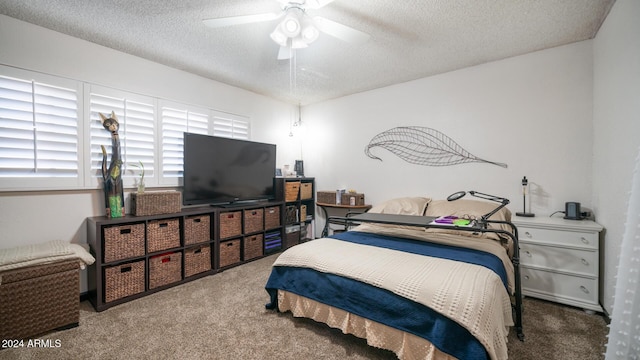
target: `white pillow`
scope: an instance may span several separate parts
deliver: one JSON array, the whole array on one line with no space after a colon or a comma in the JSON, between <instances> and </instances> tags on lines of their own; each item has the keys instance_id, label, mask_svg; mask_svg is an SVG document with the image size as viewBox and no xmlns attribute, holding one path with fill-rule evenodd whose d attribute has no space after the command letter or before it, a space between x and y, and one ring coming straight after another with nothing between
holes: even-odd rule
<instances>
[{"instance_id":1,"label":"white pillow","mask_svg":"<svg viewBox=\"0 0 640 360\"><path fill-rule=\"evenodd\" d=\"M392 214L401 215L416 215L420 216L424 215L428 205L431 202L431 198L423 197L403 197L389 200L374 206L367 212L374 213Z\"/></svg>"}]
</instances>

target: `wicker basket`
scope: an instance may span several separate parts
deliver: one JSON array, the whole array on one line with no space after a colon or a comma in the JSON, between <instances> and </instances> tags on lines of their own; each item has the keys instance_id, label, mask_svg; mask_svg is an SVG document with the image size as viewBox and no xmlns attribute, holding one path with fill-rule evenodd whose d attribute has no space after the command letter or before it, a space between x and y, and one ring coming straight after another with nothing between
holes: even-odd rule
<instances>
[{"instance_id":1,"label":"wicker basket","mask_svg":"<svg viewBox=\"0 0 640 360\"><path fill-rule=\"evenodd\" d=\"M242 213L240 210L235 212L228 212L220 213L219 218L220 238L223 239L241 235L242 233L242 218L241 220Z\"/></svg>"},{"instance_id":2,"label":"wicker basket","mask_svg":"<svg viewBox=\"0 0 640 360\"><path fill-rule=\"evenodd\" d=\"M352 205L358 205L356 206L365 205L365 198L364 194L354 193L345 193L341 195L341 199L342 205L351 205L351 203L350 198L353 197L355 203Z\"/></svg>"},{"instance_id":3,"label":"wicker basket","mask_svg":"<svg viewBox=\"0 0 640 360\"><path fill-rule=\"evenodd\" d=\"M311 199L313 195L312 188L312 183L308 182L303 182L302 184L301 182L300 193L300 199L302 200L307 199Z\"/></svg>"},{"instance_id":4,"label":"wicker basket","mask_svg":"<svg viewBox=\"0 0 640 360\"><path fill-rule=\"evenodd\" d=\"M118 260L145 255L145 223L138 223L136 224L131 224L107 227L104 228L104 262L106 263Z\"/></svg>"},{"instance_id":5,"label":"wicker basket","mask_svg":"<svg viewBox=\"0 0 640 360\"><path fill-rule=\"evenodd\" d=\"M145 291L145 260L109 267L104 269L105 284L104 286L105 302L109 302L136 294L141 293Z\"/></svg>"},{"instance_id":6,"label":"wicker basket","mask_svg":"<svg viewBox=\"0 0 640 360\"><path fill-rule=\"evenodd\" d=\"M33 337L49 331L63 327L71 327L77 325L79 321L79 288L80 284L79 265L78 260L71 260L43 265L31 266L0 272L1 283L0 288L0 339L6 340L10 339L15 340Z\"/></svg>"},{"instance_id":7,"label":"wicker basket","mask_svg":"<svg viewBox=\"0 0 640 360\"><path fill-rule=\"evenodd\" d=\"M149 289L156 288L165 285L180 281L182 278L182 252L174 252L174 253L159 255L149 258Z\"/></svg>"},{"instance_id":8,"label":"wicker basket","mask_svg":"<svg viewBox=\"0 0 640 360\"><path fill-rule=\"evenodd\" d=\"M300 239L300 227L298 226L293 226L288 228L287 229L284 241L284 248L286 249L298 244Z\"/></svg>"},{"instance_id":9,"label":"wicker basket","mask_svg":"<svg viewBox=\"0 0 640 360\"><path fill-rule=\"evenodd\" d=\"M317 194L317 202L319 203L332 204L336 204L336 191L318 191Z\"/></svg>"},{"instance_id":10,"label":"wicker basket","mask_svg":"<svg viewBox=\"0 0 640 360\"><path fill-rule=\"evenodd\" d=\"M265 229L271 229L279 227L281 223L280 220L280 209L279 205L274 207L270 207L265 209L264 219L265 223Z\"/></svg>"},{"instance_id":11,"label":"wicker basket","mask_svg":"<svg viewBox=\"0 0 640 360\"><path fill-rule=\"evenodd\" d=\"M154 215L162 214L177 213L181 211L181 193L177 191L158 191L156 192L131 193L131 200L132 214L137 216Z\"/></svg>"},{"instance_id":12,"label":"wicker basket","mask_svg":"<svg viewBox=\"0 0 640 360\"><path fill-rule=\"evenodd\" d=\"M219 267L221 268L235 264L240 262L240 239L237 239L221 242L220 241L219 257L220 255L219 263Z\"/></svg>"},{"instance_id":13,"label":"wicker basket","mask_svg":"<svg viewBox=\"0 0 640 360\"><path fill-rule=\"evenodd\" d=\"M296 206L294 205L289 205L291 206L286 206L285 213L285 224L290 224L298 222L298 210Z\"/></svg>"},{"instance_id":14,"label":"wicker basket","mask_svg":"<svg viewBox=\"0 0 640 360\"><path fill-rule=\"evenodd\" d=\"M244 233L246 234L264 230L264 220L263 216L265 211L261 208L259 209L250 209L244 211Z\"/></svg>"},{"instance_id":15,"label":"wicker basket","mask_svg":"<svg viewBox=\"0 0 640 360\"><path fill-rule=\"evenodd\" d=\"M244 238L244 259L245 261L259 257L263 255L263 234L258 234Z\"/></svg>"},{"instance_id":16,"label":"wicker basket","mask_svg":"<svg viewBox=\"0 0 640 360\"><path fill-rule=\"evenodd\" d=\"M180 234L179 219L165 219L149 221L147 225L147 251L150 253L178 247L180 246Z\"/></svg>"},{"instance_id":17,"label":"wicker basket","mask_svg":"<svg viewBox=\"0 0 640 360\"><path fill-rule=\"evenodd\" d=\"M298 181L292 181L288 182L285 182L285 201L289 202L290 201L295 201L298 199L300 187L301 183Z\"/></svg>"},{"instance_id":18,"label":"wicker basket","mask_svg":"<svg viewBox=\"0 0 640 360\"><path fill-rule=\"evenodd\" d=\"M210 241L210 215L199 215L195 216L189 216L184 219L184 245L196 244L197 243Z\"/></svg>"},{"instance_id":19,"label":"wicker basket","mask_svg":"<svg viewBox=\"0 0 640 360\"><path fill-rule=\"evenodd\" d=\"M306 205L302 205L301 204L299 213L300 217L300 221L302 222L306 220L307 212L307 207Z\"/></svg>"},{"instance_id":20,"label":"wicker basket","mask_svg":"<svg viewBox=\"0 0 640 360\"><path fill-rule=\"evenodd\" d=\"M211 247L208 245L203 245L194 247L185 249L184 256L185 277L187 277L204 272L211 270Z\"/></svg>"}]
</instances>

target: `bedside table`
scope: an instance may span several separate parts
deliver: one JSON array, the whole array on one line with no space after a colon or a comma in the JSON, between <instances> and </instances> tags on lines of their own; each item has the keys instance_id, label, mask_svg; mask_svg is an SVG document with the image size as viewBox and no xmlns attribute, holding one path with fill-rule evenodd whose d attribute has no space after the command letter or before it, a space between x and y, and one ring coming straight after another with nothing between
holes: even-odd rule
<instances>
[{"instance_id":1,"label":"bedside table","mask_svg":"<svg viewBox=\"0 0 640 360\"><path fill-rule=\"evenodd\" d=\"M602 226L592 221L586 220L567 220L562 218L546 217L522 218L514 216L511 221L517 226L520 246L520 256L522 287L524 295L579 307L589 312L597 311L603 312L599 302L600 271L599 236Z\"/></svg>"}]
</instances>

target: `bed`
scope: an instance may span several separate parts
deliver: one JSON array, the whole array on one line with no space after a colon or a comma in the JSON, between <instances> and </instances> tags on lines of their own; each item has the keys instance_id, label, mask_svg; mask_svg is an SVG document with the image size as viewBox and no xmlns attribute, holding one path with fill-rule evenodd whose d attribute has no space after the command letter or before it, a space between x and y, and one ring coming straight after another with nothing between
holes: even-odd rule
<instances>
[{"instance_id":1,"label":"bed","mask_svg":"<svg viewBox=\"0 0 640 360\"><path fill-rule=\"evenodd\" d=\"M273 265L271 274L265 287L270 298L267 308L292 312L294 316L310 318L367 340L369 345L393 351L401 359L506 359L508 329L514 325L522 341L521 298L518 265L517 229L510 222L511 213L505 207L493 214L482 229L468 226L429 226L436 217L453 216L463 219L479 219L497 207L491 202L464 199L456 201L434 200L424 197L409 197L390 200L371 209L366 221L353 217L348 223L357 225L346 232L296 245L279 255Z\"/></svg>"}]
</instances>

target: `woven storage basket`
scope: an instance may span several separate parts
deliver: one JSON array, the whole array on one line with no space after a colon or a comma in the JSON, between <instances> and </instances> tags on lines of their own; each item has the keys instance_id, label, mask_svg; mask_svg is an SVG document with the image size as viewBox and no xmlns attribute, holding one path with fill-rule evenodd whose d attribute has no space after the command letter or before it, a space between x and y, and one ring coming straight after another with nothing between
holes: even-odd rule
<instances>
[{"instance_id":1,"label":"woven storage basket","mask_svg":"<svg viewBox=\"0 0 640 360\"><path fill-rule=\"evenodd\" d=\"M350 205L351 203L349 198L354 197L355 203L354 205L365 205L365 198L364 194L354 193L346 193L341 195L342 206L343 205Z\"/></svg>"},{"instance_id":2,"label":"woven storage basket","mask_svg":"<svg viewBox=\"0 0 640 360\"><path fill-rule=\"evenodd\" d=\"M162 214L177 213L181 211L181 193L177 191L158 191L156 192L131 193L131 201L132 213L137 216L154 215Z\"/></svg>"},{"instance_id":3,"label":"woven storage basket","mask_svg":"<svg viewBox=\"0 0 640 360\"><path fill-rule=\"evenodd\" d=\"M151 289L176 282L182 279L182 252L176 252L174 253L159 255L149 258L149 289Z\"/></svg>"},{"instance_id":4,"label":"woven storage basket","mask_svg":"<svg viewBox=\"0 0 640 360\"><path fill-rule=\"evenodd\" d=\"M79 264L77 260L71 260L43 265L31 266L0 272L1 283L0 288L0 339L7 340L16 340L33 337L52 330L63 327L69 327L79 324Z\"/></svg>"},{"instance_id":5,"label":"woven storage basket","mask_svg":"<svg viewBox=\"0 0 640 360\"><path fill-rule=\"evenodd\" d=\"M300 193L300 199L302 200L307 199L311 199L313 194L312 189L312 183L304 182L302 184L301 182Z\"/></svg>"},{"instance_id":6,"label":"woven storage basket","mask_svg":"<svg viewBox=\"0 0 640 360\"><path fill-rule=\"evenodd\" d=\"M242 218L241 220L242 213L240 210L235 212L230 212L220 213L219 218L220 237L221 239L242 235Z\"/></svg>"},{"instance_id":7,"label":"woven storage basket","mask_svg":"<svg viewBox=\"0 0 640 360\"><path fill-rule=\"evenodd\" d=\"M244 211L244 233L246 234L264 230L264 220L263 216L265 211L261 208L259 209L250 209Z\"/></svg>"},{"instance_id":8,"label":"woven storage basket","mask_svg":"<svg viewBox=\"0 0 640 360\"><path fill-rule=\"evenodd\" d=\"M187 277L204 272L211 270L211 249L210 245L202 245L190 248L184 250L184 257L185 277Z\"/></svg>"},{"instance_id":9,"label":"woven storage basket","mask_svg":"<svg viewBox=\"0 0 640 360\"><path fill-rule=\"evenodd\" d=\"M133 262L110 267L104 269L105 287L104 291L105 297L105 302L110 302L122 298L136 294L141 293L145 291L145 260Z\"/></svg>"},{"instance_id":10,"label":"woven storage basket","mask_svg":"<svg viewBox=\"0 0 640 360\"><path fill-rule=\"evenodd\" d=\"M144 223L139 223L108 227L104 227L104 262L106 263L122 259L145 255L145 227Z\"/></svg>"},{"instance_id":11,"label":"woven storage basket","mask_svg":"<svg viewBox=\"0 0 640 360\"><path fill-rule=\"evenodd\" d=\"M180 234L179 219L165 219L149 221L147 225L147 251L150 253L173 248L180 246Z\"/></svg>"},{"instance_id":12,"label":"woven storage basket","mask_svg":"<svg viewBox=\"0 0 640 360\"><path fill-rule=\"evenodd\" d=\"M264 219L265 223L265 229L272 229L280 226L280 209L279 205L274 207L270 207L265 209Z\"/></svg>"},{"instance_id":13,"label":"woven storage basket","mask_svg":"<svg viewBox=\"0 0 640 360\"><path fill-rule=\"evenodd\" d=\"M297 212L298 214L297 207L294 205L289 205L291 206L286 206L285 211L285 224L290 224L294 223L298 221Z\"/></svg>"},{"instance_id":14,"label":"woven storage basket","mask_svg":"<svg viewBox=\"0 0 640 360\"><path fill-rule=\"evenodd\" d=\"M284 249L289 248L299 243L300 235L300 231L299 227L294 227L298 230L290 232L288 230L285 235L284 244Z\"/></svg>"},{"instance_id":15,"label":"woven storage basket","mask_svg":"<svg viewBox=\"0 0 640 360\"><path fill-rule=\"evenodd\" d=\"M219 264L220 268L232 265L240 262L240 239L236 239L234 240L220 242L219 257L220 255Z\"/></svg>"},{"instance_id":16,"label":"woven storage basket","mask_svg":"<svg viewBox=\"0 0 640 360\"><path fill-rule=\"evenodd\" d=\"M317 194L317 202L321 203L330 204L336 204L336 191L318 191Z\"/></svg>"},{"instance_id":17,"label":"woven storage basket","mask_svg":"<svg viewBox=\"0 0 640 360\"><path fill-rule=\"evenodd\" d=\"M244 238L244 261L259 257L263 255L263 234L257 234L252 236Z\"/></svg>"},{"instance_id":18,"label":"woven storage basket","mask_svg":"<svg viewBox=\"0 0 640 360\"><path fill-rule=\"evenodd\" d=\"M298 199L300 187L301 183L298 181L294 181L296 182L285 182L285 201L294 201Z\"/></svg>"},{"instance_id":19,"label":"woven storage basket","mask_svg":"<svg viewBox=\"0 0 640 360\"><path fill-rule=\"evenodd\" d=\"M307 210L307 206L305 205L301 205L300 208L300 213L299 211L300 216L300 220L301 222L306 220Z\"/></svg>"},{"instance_id":20,"label":"woven storage basket","mask_svg":"<svg viewBox=\"0 0 640 360\"><path fill-rule=\"evenodd\" d=\"M210 215L198 215L196 216L189 216L184 219L184 245L188 245L197 243L210 241Z\"/></svg>"}]
</instances>

